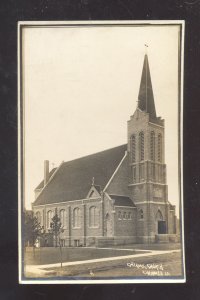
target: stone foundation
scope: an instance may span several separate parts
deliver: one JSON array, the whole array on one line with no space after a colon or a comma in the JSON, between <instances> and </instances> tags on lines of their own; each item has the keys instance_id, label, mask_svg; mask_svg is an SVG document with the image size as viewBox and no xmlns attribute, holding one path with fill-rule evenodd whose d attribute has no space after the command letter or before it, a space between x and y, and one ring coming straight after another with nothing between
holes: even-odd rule
<instances>
[{"instance_id":1,"label":"stone foundation","mask_svg":"<svg viewBox=\"0 0 200 300\"><path fill-rule=\"evenodd\" d=\"M128 237L120 236L118 237L100 237L96 238L96 241L95 246L98 247L106 247L118 245L123 245L132 244L136 243L137 239L134 235L134 237Z\"/></svg>"},{"instance_id":2,"label":"stone foundation","mask_svg":"<svg viewBox=\"0 0 200 300\"><path fill-rule=\"evenodd\" d=\"M102 236L98 237L91 237L93 236L88 237L80 236L63 238L61 242L62 242L62 246L67 247L85 247L83 246L90 247L112 247L117 245L140 244L166 243L175 243L180 242L180 236L176 234L157 234L153 236L124 236L106 237ZM41 238L40 242L40 246L42 247L55 246L55 239L54 239L49 235L45 242Z\"/></svg>"},{"instance_id":3,"label":"stone foundation","mask_svg":"<svg viewBox=\"0 0 200 300\"><path fill-rule=\"evenodd\" d=\"M140 244L150 244L155 243L155 236L137 236L137 243Z\"/></svg>"},{"instance_id":4,"label":"stone foundation","mask_svg":"<svg viewBox=\"0 0 200 300\"><path fill-rule=\"evenodd\" d=\"M177 237L179 236L175 234L159 234L155 235L155 242L158 243L170 243L168 242L174 243L178 242L181 240Z\"/></svg>"}]
</instances>

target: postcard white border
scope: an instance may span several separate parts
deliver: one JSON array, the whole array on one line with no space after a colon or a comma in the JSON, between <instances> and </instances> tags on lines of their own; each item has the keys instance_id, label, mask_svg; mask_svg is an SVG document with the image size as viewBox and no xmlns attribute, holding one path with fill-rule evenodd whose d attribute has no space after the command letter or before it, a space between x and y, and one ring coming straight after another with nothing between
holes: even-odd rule
<instances>
[{"instance_id":1,"label":"postcard white border","mask_svg":"<svg viewBox=\"0 0 200 300\"><path fill-rule=\"evenodd\" d=\"M109 284L152 283L186 283L185 258L185 252L184 221L183 187L183 105L184 65L184 49L185 27L185 20L172 20L150 21L144 20L134 21L129 20L125 21L22 21L18 22L18 41L17 39L18 71L18 265L19 283L22 284ZM180 136L179 134L180 144L180 170L181 174L180 179L180 205L181 227L182 251L183 274L183 278L157 279L159 278L151 279L117 279L91 280L87 279L79 280L74 279L68 280L37 279L33 280L25 279L22 278L22 240L21 233L22 227L21 220L23 205L23 192L21 188L22 182L21 178L22 170L22 160L21 153L22 149L21 144L23 140L21 122L23 117L21 109L22 95L21 86L22 82L21 81L21 29L23 26L38 27L52 27L63 26L92 25L142 25L146 26L151 25L180 25L181 31L180 37L181 41L180 48L180 72L181 70L180 79L180 117L179 128Z\"/></svg>"}]
</instances>

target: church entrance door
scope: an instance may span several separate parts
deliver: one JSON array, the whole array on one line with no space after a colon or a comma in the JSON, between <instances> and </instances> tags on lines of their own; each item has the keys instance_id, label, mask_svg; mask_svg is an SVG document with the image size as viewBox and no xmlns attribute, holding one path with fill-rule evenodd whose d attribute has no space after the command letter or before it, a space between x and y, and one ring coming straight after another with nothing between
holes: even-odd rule
<instances>
[{"instance_id":1,"label":"church entrance door","mask_svg":"<svg viewBox=\"0 0 200 300\"><path fill-rule=\"evenodd\" d=\"M106 235L107 237L111 237L112 235L112 221L110 216L107 212L106 217L106 229L105 227L106 231Z\"/></svg>"},{"instance_id":2,"label":"church entrance door","mask_svg":"<svg viewBox=\"0 0 200 300\"><path fill-rule=\"evenodd\" d=\"M157 233L160 234L166 234L167 232L167 227L166 222L167 221L163 220L163 216L161 211L160 210L159 208L156 215L157 229Z\"/></svg>"},{"instance_id":3,"label":"church entrance door","mask_svg":"<svg viewBox=\"0 0 200 300\"><path fill-rule=\"evenodd\" d=\"M166 221L158 221L158 234L166 234Z\"/></svg>"}]
</instances>

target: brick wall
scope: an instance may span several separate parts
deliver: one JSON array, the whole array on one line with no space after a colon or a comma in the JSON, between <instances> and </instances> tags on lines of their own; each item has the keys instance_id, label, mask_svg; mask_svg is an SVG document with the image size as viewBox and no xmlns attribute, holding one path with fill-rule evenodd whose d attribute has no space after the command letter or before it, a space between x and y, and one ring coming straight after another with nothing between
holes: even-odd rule
<instances>
[{"instance_id":1,"label":"brick wall","mask_svg":"<svg viewBox=\"0 0 200 300\"><path fill-rule=\"evenodd\" d=\"M176 232L176 223L175 210L170 210L169 208L169 219L168 223L169 223L168 229L168 233L171 234L175 234Z\"/></svg>"},{"instance_id":2,"label":"brick wall","mask_svg":"<svg viewBox=\"0 0 200 300\"><path fill-rule=\"evenodd\" d=\"M136 234L136 208L122 207L115 207L115 230L114 235L117 236L135 236ZM123 218L123 214L124 212L132 214L131 215L131 219L125 219ZM123 213L122 214L122 218L119 219L119 212Z\"/></svg>"},{"instance_id":3,"label":"brick wall","mask_svg":"<svg viewBox=\"0 0 200 300\"><path fill-rule=\"evenodd\" d=\"M41 225L44 225L44 229L48 232L47 223L47 214L50 209L53 213L53 217L57 208L58 217L60 214L60 210L65 210L65 215L64 226L64 232L60 234L61 239L65 239L65 245L75 246L77 239L80 246L81 245L86 245L88 240L89 242L92 237L101 236L102 234L102 225L103 221L102 214L102 203L101 198L97 198L93 199L88 199L85 201L74 201L43 206L33 207L34 215L39 211L41 213L42 217ZM94 205L97 209L99 214L98 219L98 225L92 228L89 223L89 209ZM74 227L74 212L75 207L80 209L80 222L79 226ZM88 238L87 240L86 235Z\"/></svg>"},{"instance_id":4,"label":"brick wall","mask_svg":"<svg viewBox=\"0 0 200 300\"><path fill-rule=\"evenodd\" d=\"M115 227L114 220L114 216L115 212L114 208L113 199L112 201L107 193L104 193L103 198L103 234L101 235L106 236L113 236L115 231L114 225Z\"/></svg>"},{"instance_id":5,"label":"brick wall","mask_svg":"<svg viewBox=\"0 0 200 300\"><path fill-rule=\"evenodd\" d=\"M137 236L156 236L154 235L158 233L158 221L156 217L158 210L160 211L163 217L163 221L166 221L166 226L168 226L168 205L166 204L160 204L152 203L146 204L148 203L144 203L142 204L138 204L137 207ZM143 212L143 217L141 220L140 216L140 212L141 208Z\"/></svg>"}]
</instances>

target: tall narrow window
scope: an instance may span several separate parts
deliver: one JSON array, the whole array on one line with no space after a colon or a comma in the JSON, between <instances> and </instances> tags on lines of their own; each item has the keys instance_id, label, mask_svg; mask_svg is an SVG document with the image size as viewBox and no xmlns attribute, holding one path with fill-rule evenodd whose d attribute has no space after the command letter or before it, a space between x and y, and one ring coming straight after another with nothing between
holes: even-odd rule
<instances>
[{"instance_id":1,"label":"tall narrow window","mask_svg":"<svg viewBox=\"0 0 200 300\"><path fill-rule=\"evenodd\" d=\"M64 227L65 227L65 211L66 210L62 209L60 211L60 218L61 226Z\"/></svg>"},{"instance_id":2,"label":"tall narrow window","mask_svg":"<svg viewBox=\"0 0 200 300\"><path fill-rule=\"evenodd\" d=\"M139 176L140 180L144 180L144 164L142 164L144 163L140 164L139 169Z\"/></svg>"},{"instance_id":3,"label":"tall narrow window","mask_svg":"<svg viewBox=\"0 0 200 300\"><path fill-rule=\"evenodd\" d=\"M37 213L36 211L36 216L38 223L41 223L41 215L39 211Z\"/></svg>"},{"instance_id":4,"label":"tall narrow window","mask_svg":"<svg viewBox=\"0 0 200 300\"><path fill-rule=\"evenodd\" d=\"M155 159L155 134L153 130L150 135L150 158L153 162Z\"/></svg>"},{"instance_id":5,"label":"tall narrow window","mask_svg":"<svg viewBox=\"0 0 200 300\"><path fill-rule=\"evenodd\" d=\"M162 136L160 133L158 136L158 161L161 162L162 162Z\"/></svg>"},{"instance_id":6,"label":"tall narrow window","mask_svg":"<svg viewBox=\"0 0 200 300\"><path fill-rule=\"evenodd\" d=\"M151 172L152 180L155 180L155 172L156 174L155 169L155 164L153 163L151 163Z\"/></svg>"},{"instance_id":7,"label":"tall narrow window","mask_svg":"<svg viewBox=\"0 0 200 300\"><path fill-rule=\"evenodd\" d=\"M144 133L142 132L140 132L139 137L139 147L140 161L143 161L144 159Z\"/></svg>"},{"instance_id":8,"label":"tall narrow window","mask_svg":"<svg viewBox=\"0 0 200 300\"><path fill-rule=\"evenodd\" d=\"M143 219L144 218L144 214L142 209L140 209L139 212L139 219Z\"/></svg>"},{"instance_id":9,"label":"tall narrow window","mask_svg":"<svg viewBox=\"0 0 200 300\"><path fill-rule=\"evenodd\" d=\"M132 168L133 172L133 182L136 182L136 166L133 166L133 170Z\"/></svg>"},{"instance_id":10,"label":"tall narrow window","mask_svg":"<svg viewBox=\"0 0 200 300\"><path fill-rule=\"evenodd\" d=\"M156 220L163 220L163 216L160 210L158 208L158 210L156 214Z\"/></svg>"},{"instance_id":11,"label":"tall narrow window","mask_svg":"<svg viewBox=\"0 0 200 300\"><path fill-rule=\"evenodd\" d=\"M53 212L51 210L47 212L47 228L50 229L50 225L52 221L53 216Z\"/></svg>"},{"instance_id":12,"label":"tall narrow window","mask_svg":"<svg viewBox=\"0 0 200 300\"><path fill-rule=\"evenodd\" d=\"M74 209L73 212L73 227L77 228L81 227L81 223L80 216L81 218L80 214L80 210L78 207Z\"/></svg>"},{"instance_id":13,"label":"tall narrow window","mask_svg":"<svg viewBox=\"0 0 200 300\"><path fill-rule=\"evenodd\" d=\"M132 135L131 138L131 162L135 162L136 160L136 139L135 135Z\"/></svg>"},{"instance_id":14,"label":"tall narrow window","mask_svg":"<svg viewBox=\"0 0 200 300\"><path fill-rule=\"evenodd\" d=\"M99 224L99 216L97 207L93 206L91 208L90 206L89 213L89 226L92 227L97 227Z\"/></svg>"},{"instance_id":15,"label":"tall narrow window","mask_svg":"<svg viewBox=\"0 0 200 300\"><path fill-rule=\"evenodd\" d=\"M158 170L158 181L161 182L162 180L162 166L160 165L159 164L157 168Z\"/></svg>"}]
</instances>

